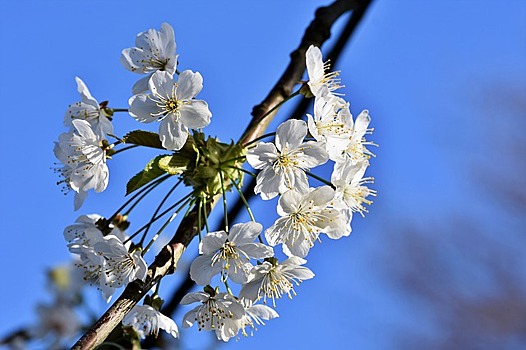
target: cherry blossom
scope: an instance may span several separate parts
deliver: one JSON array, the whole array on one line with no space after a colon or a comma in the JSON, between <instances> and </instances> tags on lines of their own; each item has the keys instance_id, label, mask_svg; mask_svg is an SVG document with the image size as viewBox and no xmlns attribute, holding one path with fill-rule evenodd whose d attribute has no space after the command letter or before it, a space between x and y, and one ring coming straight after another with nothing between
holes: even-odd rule
<instances>
[{"instance_id":1,"label":"cherry blossom","mask_svg":"<svg viewBox=\"0 0 526 350\"><path fill-rule=\"evenodd\" d=\"M139 74L148 74L148 76L142 78L132 87L132 94L138 94L148 90L148 82L153 72L160 71L165 71L172 75L176 72L177 63L176 46L173 27L166 23L162 23L160 31L150 29L144 32L138 33L135 43L135 47L125 49L122 51L120 60L122 64L126 69Z\"/></svg>"},{"instance_id":2,"label":"cherry blossom","mask_svg":"<svg viewBox=\"0 0 526 350\"><path fill-rule=\"evenodd\" d=\"M183 318L183 327L188 328L197 322L199 330L211 331L215 331L218 340L227 341L231 338L237 335L241 327L244 323L242 318L246 317L246 312L244 306L233 296L227 293L217 293L209 287L204 287L207 291L190 293L184 296L181 301L182 306L197 302L202 303L185 314Z\"/></svg>"},{"instance_id":3,"label":"cherry blossom","mask_svg":"<svg viewBox=\"0 0 526 350\"><path fill-rule=\"evenodd\" d=\"M179 74L178 81L174 82L172 75L165 71L158 71L153 74L149 81L150 94L138 94L130 98L129 103L130 107L129 112L139 122L148 123L160 120L159 135L163 147L169 150L178 150L182 148L188 138L188 129L198 129L207 126L210 122L211 114L205 101L193 99L203 88L203 80L200 73L187 70Z\"/></svg>"},{"instance_id":4,"label":"cherry blossom","mask_svg":"<svg viewBox=\"0 0 526 350\"><path fill-rule=\"evenodd\" d=\"M106 189L108 183L109 173L106 163L106 149L108 148L107 141L94 132L90 124L85 120L76 119L72 121L74 131L68 133L64 133L59 136L59 142L55 142L54 153L64 166L57 171L64 177L63 181L68 188L76 192L75 203L75 210L78 210L86 197L86 192L92 188L97 192L101 192Z\"/></svg>"},{"instance_id":5,"label":"cherry blossom","mask_svg":"<svg viewBox=\"0 0 526 350\"><path fill-rule=\"evenodd\" d=\"M275 308L275 299L281 298L283 294L288 294L289 298L296 294L294 290L294 284L298 285L303 281L314 277L314 273L306 267L300 265L306 264L306 260L300 258L295 256L292 256L281 263L275 258L266 259L262 264L256 266L252 269L250 278L247 284L243 285L239 295L242 298L246 298L254 301L263 298L264 304L268 298L272 299L272 303Z\"/></svg>"},{"instance_id":6,"label":"cherry blossom","mask_svg":"<svg viewBox=\"0 0 526 350\"><path fill-rule=\"evenodd\" d=\"M151 306L147 305L135 305L132 309L123 319L122 324L126 327L132 327L139 336L140 339L145 339L148 335L152 334L157 337L160 329L164 330L175 338L178 338L179 334L178 328L174 321Z\"/></svg>"},{"instance_id":7,"label":"cherry blossom","mask_svg":"<svg viewBox=\"0 0 526 350\"><path fill-rule=\"evenodd\" d=\"M323 143L313 141L303 142L303 140L307 134L307 126L305 122L300 120L290 120L283 123L277 128L275 144L273 143L260 142L256 147L250 150L247 155L247 160L253 168L261 170L257 177L255 189L256 194L261 193L262 199L270 199L285 191L295 189L301 192L307 191L309 187L307 176L305 171L317 166L323 164L329 159Z\"/></svg>"},{"instance_id":8,"label":"cherry blossom","mask_svg":"<svg viewBox=\"0 0 526 350\"><path fill-rule=\"evenodd\" d=\"M317 97L325 96L331 94L335 90L341 87L339 77L339 71L331 72L327 72L330 67L330 63L324 63L322 59L322 55L321 51L318 47L311 45L306 53L306 63L309 79L308 84L313 95Z\"/></svg>"},{"instance_id":9,"label":"cherry blossom","mask_svg":"<svg viewBox=\"0 0 526 350\"><path fill-rule=\"evenodd\" d=\"M353 123L352 116L349 109L349 103L339 97L331 95L320 97L316 97L314 105L314 116L307 113L309 133L318 141L324 142L331 160L341 159L341 154L346 150L349 145L353 131Z\"/></svg>"},{"instance_id":10,"label":"cherry blossom","mask_svg":"<svg viewBox=\"0 0 526 350\"><path fill-rule=\"evenodd\" d=\"M246 283L252 266L249 262L250 258L262 259L273 255L273 249L261 243L255 243L254 240L260 233L262 229L262 225L255 222L248 222L246 223L233 225L229 233L224 231L210 232L202 239L199 248L202 255L196 258L191 265L190 272L191 277L198 285L205 285L210 283L212 277L222 272L236 283Z\"/></svg>"},{"instance_id":11,"label":"cherry blossom","mask_svg":"<svg viewBox=\"0 0 526 350\"><path fill-rule=\"evenodd\" d=\"M372 201L367 199L368 196L376 196L376 191L369 188L363 184L374 183L374 178L370 177L364 177L364 174L368 166L368 162L364 161L352 164L351 162L336 164L330 180L336 187L336 198L340 200L343 204L342 208L346 208L359 213L363 216L367 210L363 204L372 204Z\"/></svg>"},{"instance_id":12,"label":"cherry blossom","mask_svg":"<svg viewBox=\"0 0 526 350\"><path fill-rule=\"evenodd\" d=\"M70 128L74 128L72 122L73 120L78 119L85 120L89 122L94 132L97 133L100 137L104 138L106 134L113 134L113 126L111 122L104 113L98 101L94 99L84 82L78 77L76 77L77 88L82 100L73 104L68 107L64 119L64 124Z\"/></svg>"},{"instance_id":13,"label":"cherry blossom","mask_svg":"<svg viewBox=\"0 0 526 350\"><path fill-rule=\"evenodd\" d=\"M280 198L278 204L278 213L281 217L269 228L264 232L268 243L272 246L279 244L283 244L283 251L288 256L297 256L302 258L306 256L316 240L317 240L320 233L326 233L331 239L337 239L350 234L350 228L346 219L339 210L332 208L335 192L330 186L323 186L318 188L311 188L306 194L293 190L285 192Z\"/></svg>"},{"instance_id":14,"label":"cherry blossom","mask_svg":"<svg viewBox=\"0 0 526 350\"><path fill-rule=\"evenodd\" d=\"M347 147L342 151L335 149L330 150L331 154L331 159L338 163L344 163L349 162L353 164L364 161L368 162L370 158L376 156L365 147L369 145L376 146L376 144L365 139L364 135L372 133L373 129L368 127L370 123L371 119L367 110L363 110L356 118L356 120L353 124L351 117L351 128L352 132Z\"/></svg>"}]
</instances>

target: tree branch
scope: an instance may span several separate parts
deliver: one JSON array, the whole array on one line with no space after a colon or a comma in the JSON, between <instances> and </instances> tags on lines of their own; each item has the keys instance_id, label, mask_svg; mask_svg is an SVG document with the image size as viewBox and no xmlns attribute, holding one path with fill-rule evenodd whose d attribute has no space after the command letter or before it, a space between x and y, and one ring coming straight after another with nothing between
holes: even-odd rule
<instances>
[{"instance_id":1,"label":"tree branch","mask_svg":"<svg viewBox=\"0 0 526 350\"><path fill-rule=\"evenodd\" d=\"M175 271L177 262L188 245L203 227L198 227L197 213L198 209L196 205L182 221L172 239L160 252L149 267L148 274L145 282L137 280L129 284L121 295L96 323L82 336L72 349L93 349L103 342L116 326L118 326L124 317L162 277ZM264 100L252 110L253 118L239 142L244 145L262 135L279 108L267 115L269 111L290 95L294 86L299 83L305 70L305 53L310 45L321 46L330 36L330 30L335 21L345 12L359 8L370 1L346 0L338 0L328 6L319 8L316 12L315 18L308 27L298 48L291 55L291 61L282 76ZM216 196L212 202L208 204L207 212L209 214L221 196Z\"/></svg>"}]
</instances>

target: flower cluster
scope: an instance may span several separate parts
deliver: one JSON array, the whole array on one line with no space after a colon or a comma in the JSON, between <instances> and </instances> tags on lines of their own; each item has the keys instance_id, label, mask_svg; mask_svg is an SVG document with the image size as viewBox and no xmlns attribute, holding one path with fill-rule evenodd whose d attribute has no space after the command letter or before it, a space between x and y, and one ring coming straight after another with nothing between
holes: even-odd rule
<instances>
[{"instance_id":1,"label":"flower cluster","mask_svg":"<svg viewBox=\"0 0 526 350\"><path fill-rule=\"evenodd\" d=\"M67 190L75 192L75 211L81 207L89 190L105 191L110 176L106 161L120 152L139 146L160 149L162 153L151 160L126 184L126 195L136 192L107 220L99 214L80 215L75 223L66 227L63 234L83 282L99 289L107 302L112 298L116 290L135 281L151 290L143 305L135 305L122 321L125 338L134 344L151 334L157 336L161 328L177 339L179 331L175 321L160 312L163 301L159 295L159 281L144 259L156 240L181 211L196 214L192 232L199 236L199 256L191 263L189 275L203 289L182 297L181 305L198 304L184 315L181 325L186 328L196 324L199 330L214 331L217 339L224 341L250 334L264 322L278 317L277 301L285 295L292 299L301 283L314 277L305 258L323 233L333 240L350 235L353 213L365 214L375 191L367 187L374 179L364 176L373 153L367 147L375 144L365 139L365 135L372 132L368 111L363 111L354 120L348 104L337 91L341 86L338 72L329 72L329 65L323 62L320 49L312 45L306 52L308 79L292 97L301 93L306 98L314 98L313 114L307 114L305 120L288 120L278 125L273 142L221 143L217 138L207 137L201 130L212 121L207 102L196 98L203 87L203 78L199 72L177 69L178 59L173 27L163 22L160 30L150 29L137 35L135 46L122 51L121 62L126 69L145 76L135 83L126 109L110 108L107 101L100 103L93 98L82 79L76 78L81 101L69 106L63 122L70 130L60 135L53 151L62 165L57 169ZM267 203L277 200L277 220L265 229L255 218L241 189L245 173L256 176L255 192ZM143 198L163 183L174 179L175 183L153 211L150 221L129 236L125 231L131 226L128 218ZM116 112L126 112L139 123L159 122L158 132L136 130L120 137L114 135L113 120ZM236 188L252 221L229 225L226 193ZM211 231L208 224L209 210L221 195L223 199L225 220L221 230ZM330 180L326 180L310 171L329 162L334 163ZM174 201L171 194L181 184L191 188L187 195ZM256 175L243 168L245 162L260 172ZM316 187L310 178L323 183ZM64 325L64 334L73 332ZM157 231L149 236L150 229Z\"/></svg>"},{"instance_id":2,"label":"flower cluster","mask_svg":"<svg viewBox=\"0 0 526 350\"><path fill-rule=\"evenodd\" d=\"M365 140L364 135L373 131L367 128L370 120L367 111L362 112L354 121L347 102L333 92L339 88L338 72L327 72L319 48L311 46L305 55L309 77L307 94L314 97L314 115L307 114L307 122L300 120L288 120L278 126L274 142L260 142L248 152L246 157L249 164L259 171L254 191L266 201L279 196L277 210L279 217L263 234L267 244L262 243L262 225L254 221L233 225L229 230L210 232L201 240L199 247L200 255L193 262L190 269L190 277L198 284L204 286L204 292L190 293L182 301L183 305L195 302L202 303L184 316L183 326L190 326L197 323L200 330L214 330L218 339L225 341L235 336L247 326L253 327L258 321L271 319L278 316L274 310L264 305L253 305L259 300L272 299L272 306L276 308L276 300L284 295L295 296L294 286L315 276L305 265L305 258L322 233L334 240L350 235L352 214L358 212L363 215L367 210L363 204L372 204L368 197L377 193L365 186L374 180L363 176L373 154L365 146L374 144ZM334 162L331 180L318 187L310 187L308 176L324 181L309 171L330 161ZM241 285L238 298L211 287L214 276L220 276L219 280L230 291L228 280ZM282 251L288 258L280 262L272 247L282 244Z\"/></svg>"},{"instance_id":3,"label":"flower cluster","mask_svg":"<svg viewBox=\"0 0 526 350\"><path fill-rule=\"evenodd\" d=\"M96 214L80 216L74 224L65 228L64 237L68 242L69 251L79 257L77 265L84 270L84 280L100 289L104 298L109 301L117 288L124 286L136 279L145 280L147 271L147 265L141 255L141 249L134 249L130 252L131 245L127 238L126 234L112 224L108 225L106 220Z\"/></svg>"},{"instance_id":4,"label":"flower cluster","mask_svg":"<svg viewBox=\"0 0 526 350\"><path fill-rule=\"evenodd\" d=\"M57 170L64 179L60 182L65 184L67 190L73 190L75 194L74 206L76 211L80 208L87 196L87 191L93 189L97 192L103 192L108 185L109 173L106 161L111 155L111 147L105 138L113 132L113 125L105 111L106 102L99 104L91 95L83 81L77 76L76 80L81 101L70 105L64 117L64 125L69 126L69 131L59 136L59 141L55 142L54 155L64 165Z\"/></svg>"}]
</instances>

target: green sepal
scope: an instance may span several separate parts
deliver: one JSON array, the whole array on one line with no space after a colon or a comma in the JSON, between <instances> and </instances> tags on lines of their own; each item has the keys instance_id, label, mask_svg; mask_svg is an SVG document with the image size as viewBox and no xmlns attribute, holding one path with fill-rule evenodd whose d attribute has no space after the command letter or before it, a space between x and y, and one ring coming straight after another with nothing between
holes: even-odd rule
<instances>
[{"instance_id":1,"label":"green sepal","mask_svg":"<svg viewBox=\"0 0 526 350\"><path fill-rule=\"evenodd\" d=\"M160 149L164 149L157 133L152 132L148 131L139 130L135 130L128 133L122 139L124 143L131 144Z\"/></svg>"},{"instance_id":2,"label":"green sepal","mask_svg":"<svg viewBox=\"0 0 526 350\"><path fill-rule=\"evenodd\" d=\"M126 195L127 195L138 189L143 186L162 175L166 173L166 171L159 167L159 160L166 157L171 157L168 155L160 155L151 160L145 167L142 171L138 173L129 180L126 186Z\"/></svg>"}]
</instances>

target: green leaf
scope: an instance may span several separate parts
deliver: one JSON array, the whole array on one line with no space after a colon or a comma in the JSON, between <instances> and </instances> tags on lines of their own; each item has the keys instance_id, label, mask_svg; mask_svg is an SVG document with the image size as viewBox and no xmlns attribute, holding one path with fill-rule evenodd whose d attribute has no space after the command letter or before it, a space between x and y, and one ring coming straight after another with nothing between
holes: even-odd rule
<instances>
[{"instance_id":1,"label":"green leaf","mask_svg":"<svg viewBox=\"0 0 526 350\"><path fill-rule=\"evenodd\" d=\"M164 149L157 133L146 131L140 130L136 130L128 133L122 139L125 143L130 144L134 144L153 148Z\"/></svg>"},{"instance_id":2,"label":"green leaf","mask_svg":"<svg viewBox=\"0 0 526 350\"><path fill-rule=\"evenodd\" d=\"M126 186L126 195L127 195L138 189L143 186L167 172L159 167L159 160L165 157L171 157L166 155L160 155L151 160L142 171L138 173L129 180Z\"/></svg>"}]
</instances>

